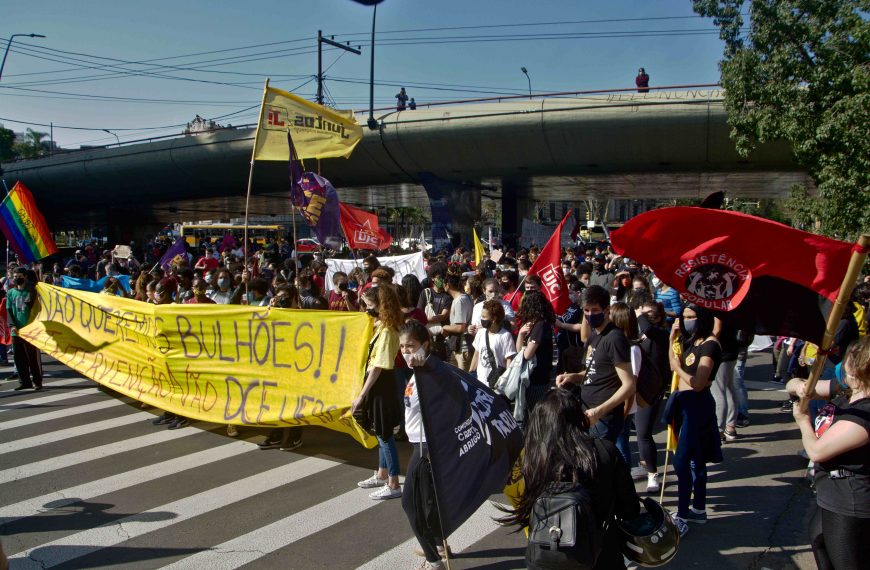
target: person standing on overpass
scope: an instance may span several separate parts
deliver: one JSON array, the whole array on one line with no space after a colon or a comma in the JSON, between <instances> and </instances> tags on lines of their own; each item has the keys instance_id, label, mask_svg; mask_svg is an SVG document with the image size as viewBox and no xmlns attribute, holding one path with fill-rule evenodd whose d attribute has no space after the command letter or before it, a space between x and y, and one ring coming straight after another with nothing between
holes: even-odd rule
<instances>
[{"instance_id":1,"label":"person standing on overpass","mask_svg":"<svg viewBox=\"0 0 870 570\"><path fill-rule=\"evenodd\" d=\"M637 75L635 79L637 90L640 93L649 93L649 75L646 73L644 68L640 68Z\"/></svg>"}]
</instances>

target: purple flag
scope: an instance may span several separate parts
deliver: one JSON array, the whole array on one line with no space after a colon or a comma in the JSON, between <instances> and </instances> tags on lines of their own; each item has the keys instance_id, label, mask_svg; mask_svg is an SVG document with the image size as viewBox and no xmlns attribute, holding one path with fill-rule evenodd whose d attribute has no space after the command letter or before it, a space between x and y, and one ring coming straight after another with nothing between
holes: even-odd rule
<instances>
[{"instance_id":1,"label":"purple flag","mask_svg":"<svg viewBox=\"0 0 870 570\"><path fill-rule=\"evenodd\" d=\"M167 272L169 271L171 263L177 256L181 256L187 262L186 251L186 244L183 238L179 237L173 245L169 247L164 255L160 258L160 266Z\"/></svg>"},{"instance_id":2,"label":"purple flag","mask_svg":"<svg viewBox=\"0 0 870 570\"><path fill-rule=\"evenodd\" d=\"M319 242L325 247L332 249L338 249L341 244L340 212L338 195L333 185L326 179L312 172L302 172L301 164L298 160L291 137L288 131L288 142L290 150L290 159L289 164L291 184L291 200L295 207L299 209L308 224L313 228Z\"/></svg>"}]
</instances>

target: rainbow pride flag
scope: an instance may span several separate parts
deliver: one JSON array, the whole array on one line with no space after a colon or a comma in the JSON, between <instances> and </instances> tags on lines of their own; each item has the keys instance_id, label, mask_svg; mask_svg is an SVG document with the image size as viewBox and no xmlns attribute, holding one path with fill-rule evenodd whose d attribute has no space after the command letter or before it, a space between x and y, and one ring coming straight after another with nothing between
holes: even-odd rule
<instances>
[{"instance_id":1,"label":"rainbow pride flag","mask_svg":"<svg viewBox=\"0 0 870 570\"><path fill-rule=\"evenodd\" d=\"M21 182L17 182L9 193L0 204L0 228L13 250L22 262L34 262L58 252L56 244L42 215L37 208L32 194Z\"/></svg>"}]
</instances>

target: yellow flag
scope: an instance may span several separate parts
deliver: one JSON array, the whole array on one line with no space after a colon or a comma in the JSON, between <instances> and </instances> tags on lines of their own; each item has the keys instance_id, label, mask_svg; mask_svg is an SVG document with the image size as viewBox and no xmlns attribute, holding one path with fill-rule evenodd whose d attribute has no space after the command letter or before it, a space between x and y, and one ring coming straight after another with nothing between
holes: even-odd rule
<instances>
[{"instance_id":1,"label":"yellow flag","mask_svg":"<svg viewBox=\"0 0 870 570\"><path fill-rule=\"evenodd\" d=\"M473 227L473 234L475 254L475 262L476 266L479 266L485 254L484 246L477 234L475 229Z\"/></svg>"},{"instance_id":2,"label":"yellow flag","mask_svg":"<svg viewBox=\"0 0 870 570\"><path fill-rule=\"evenodd\" d=\"M254 160L289 161L289 151L287 133L289 129L299 159L320 158L349 157L362 137L362 129L355 119L352 111L337 111L308 101L288 92L268 86L265 91L255 143Z\"/></svg>"},{"instance_id":3,"label":"yellow flag","mask_svg":"<svg viewBox=\"0 0 870 570\"><path fill-rule=\"evenodd\" d=\"M667 432L666 451L674 453L677 447L677 438L678 434L675 433L673 424L669 423L667 426ZM679 386L679 375L674 371L672 375L671 393L677 391ZM679 358L682 352L682 347L678 341L674 341L673 348L675 355Z\"/></svg>"}]
</instances>

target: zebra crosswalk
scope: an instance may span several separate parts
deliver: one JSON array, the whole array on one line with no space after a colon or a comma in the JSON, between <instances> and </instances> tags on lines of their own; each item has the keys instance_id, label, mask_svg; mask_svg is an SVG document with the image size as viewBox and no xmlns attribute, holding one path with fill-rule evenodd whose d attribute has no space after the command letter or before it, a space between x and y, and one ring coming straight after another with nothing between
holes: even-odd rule
<instances>
[{"instance_id":1,"label":"zebra crosswalk","mask_svg":"<svg viewBox=\"0 0 870 570\"><path fill-rule=\"evenodd\" d=\"M150 423L158 410L142 410L137 403L114 392L102 391L85 378L46 378L44 392L12 391L15 383L0 384L0 535L12 569L75 568L170 568L174 569L267 568L339 568L396 569L418 567L422 559L413 553L416 542L398 501L374 501L355 483L369 475L377 460L377 450L366 450L345 435L317 428L306 429L303 446L293 452L261 451L257 446L266 430L243 428L240 440L227 437L222 426L200 422L174 431ZM449 541L457 558L450 567L469 568L498 562L500 568L522 568L522 539L493 523L496 507L486 503ZM49 363L47 371L69 371L57 363ZM400 445L403 466L411 451Z\"/></svg>"}]
</instances>

